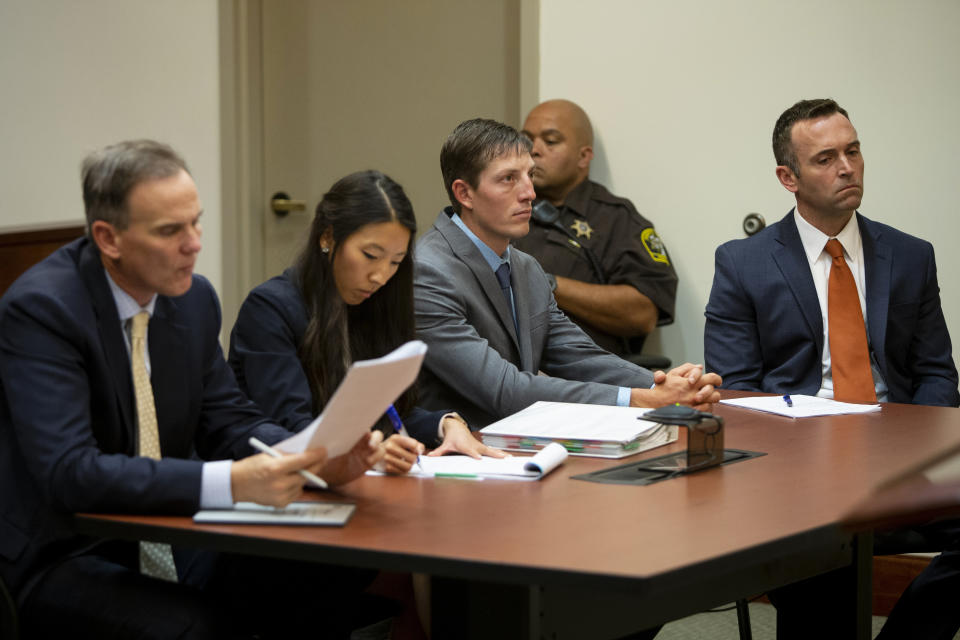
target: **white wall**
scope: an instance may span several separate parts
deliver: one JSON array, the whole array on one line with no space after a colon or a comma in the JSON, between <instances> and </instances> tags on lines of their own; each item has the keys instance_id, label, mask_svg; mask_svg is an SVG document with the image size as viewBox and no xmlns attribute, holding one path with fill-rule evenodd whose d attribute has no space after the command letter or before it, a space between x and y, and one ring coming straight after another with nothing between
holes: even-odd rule
<instances>
[{"instance_id":1,"label":"white wall","mask_svg":"<svg viewBox=\"0 0 960 640\"><path fill-rule=\"evenodd\" d=\"M204 208L204 248L196 268L219 288L221 277L218 45L217 4L214 0L84 0L1 0L0 9L0 191L3 195L0 227L84 221L78 166L86 152L123 139L149 137L170 143L186 158L198 185Z\"/></svg>"},{"instance_id":2,"label":"white wall","mask_svg":"<svg viewBox=\"0 0 960 640\"><path fill-rule=\"evenodd\" d=\"M598 137L593 177L632 201L654 223L669 249L679 275L677 323L661 330L662 351L676 360L702 361L703 312L712 282L714 248L725 240L743 236L740 224L746 212L759 211L770 224L784 215L794 202L776 181L770 141L774 121L782 111L800 98L833 97L848 110L861 138L866 165L863 214L931 241L936 248L944 312L955 343L960 339L960 257L954 249L960 234L960 181L956 177L956 150L960 145L960 4L953 0L922 0L912 3L884 0L784 2L730 0L726 2L601 0L586 6L574 0L542 0L540 10L540 98L566 97L580 103L591 116Z\"/></svg>"}]
</instances>

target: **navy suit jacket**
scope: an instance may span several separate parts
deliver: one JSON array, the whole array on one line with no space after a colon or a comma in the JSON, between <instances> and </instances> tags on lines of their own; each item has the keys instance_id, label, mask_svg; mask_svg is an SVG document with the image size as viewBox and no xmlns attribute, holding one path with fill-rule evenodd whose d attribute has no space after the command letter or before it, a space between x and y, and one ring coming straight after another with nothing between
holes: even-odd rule
<instances>
[{"instance_id":1,"label":"navy suit jacket","mask_svg":"<svg viewBox=\"0 0 960 640\"><path fill-rule=\"evenodd\" d=\"M129 357L119 317L97 248L85 238L63 247L24 274L0 300L0 573L16 593L59 558L80 553L94 544L71 533L70 512L107 512L191 514L199 507L202 460L237 458L253 453L246 441L253 435L271 444L291 435L287 430L269 423L239 389L219 347L220 310L215 293L206 279L195 275L191 289L179 298L158 297L148 331L152 381L163 460L137 457L137 424Z\"/></svg>"},{"instance_id":2,"label":"navy suit jacket","mask_svg":"<svg viewBox=\"0 0 960 640\"><path fill-rule=\"evenodd\" d=\"M284 273L265 282L252 290L242 305L232 332L228 360L241 387L263 412L291 431L299 431L307 427L314 418L310 386L298 354L309 320L309 314L296 283L294 269L288 269ZM410 435L431 448L439 446L438 433L439 421L447 411L431 411L415 408L403 420Z\"/></svg>"},{"instance_id":3,"label":"navy suit jacket","mask_svg":"<svg viewBox=\"0 0 960 640\"><path fill-rule=\"evenodd\" d=\"M722 375L724 388L780 393L816 394L822 383L823 322L816 290L792 211L779 222L750 238L730 241L717 248L714 281L707 308L704 343L707 369ZM865 264L866 321L870 348L888 388L888 402L952 406L960 404L957 371L952 357L950 340L941 307L933 247L930 243L856 214L862 239Z\"/></svg>"}]
</instances>

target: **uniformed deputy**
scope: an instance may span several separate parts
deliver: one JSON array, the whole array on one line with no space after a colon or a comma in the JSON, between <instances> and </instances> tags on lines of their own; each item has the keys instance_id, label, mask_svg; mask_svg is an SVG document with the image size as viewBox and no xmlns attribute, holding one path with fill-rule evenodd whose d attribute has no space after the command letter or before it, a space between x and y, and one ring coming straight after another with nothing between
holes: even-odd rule
<instances>
[{"instance_id":1,"label":"uniformed deputy","mask_svg":"<svg viewBox=\"0 0 960 640\"><path fill-rule=\"evenodd\" d=\"M589 119L579 106L567 100L550 100L535 107L526 118L523 131L533 142L532 156L536 165L533 180L538 199L535 206L547 201L560 211L554 222L544 225L544 215L535 216L528 235L512 242L517 248L536 257L556 282L554 293L558 305L603 348L622 356L639 352L645 337L657 326L673 322L677 277L666 249L650 222L640 215L629 200L612 195L605 187L589 180L593 135Z\"/></svg>"}]
</instances>

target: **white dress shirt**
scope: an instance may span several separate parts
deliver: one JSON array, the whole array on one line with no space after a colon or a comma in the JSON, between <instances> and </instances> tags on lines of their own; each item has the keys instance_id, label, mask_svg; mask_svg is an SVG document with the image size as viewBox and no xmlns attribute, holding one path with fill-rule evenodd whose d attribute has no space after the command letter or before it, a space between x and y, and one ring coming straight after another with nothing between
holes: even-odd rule
<instances>
[{"instance_id":1,"label":"white dress shirt","mask_svg":"<svg viewBox=\"0 0 960 640\"><path fill-rule=\"evenodd\" d=\"M829 340L828 303L828 285L832 258L824 249L827 241L831 238L805 220L796 210L794 218L811 271L821 311L823 330L822 375L821 387L816 395L820 397L833 398L833 387ZM865 266L862 241L856 215L853 215L845 226L835 237L843 245L845 259L854 278L862 312L866 324L866 311L865 288L866 283ZM879 401L885 401L888 389L880 373L871 346L870 351L870 362L876 394Z\"/></svg>"}]
</instances>

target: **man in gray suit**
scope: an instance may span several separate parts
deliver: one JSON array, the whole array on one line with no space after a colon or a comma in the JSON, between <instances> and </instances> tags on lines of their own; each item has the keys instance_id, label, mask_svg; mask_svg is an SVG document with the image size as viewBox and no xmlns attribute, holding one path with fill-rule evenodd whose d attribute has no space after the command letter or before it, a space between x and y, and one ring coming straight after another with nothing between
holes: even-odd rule
<instances>
[{"instance_id":1,"label":"man in gray suit","mask_svg":"<svg viewBox=\"0 0 960 640\"><path fill-rule=\"evenodd\" d=\"M722 382L717 374L703 374L701 365L686 364L667 373L653 373L602 350L558 309L546 276L534 258L509 246L510 241L528 234L534 192L531 177L534 166L530 141L511 127L491 120L475 119L460 124L447 139L441 151L441 170L451 204L439 216L432 229L418 241L415 264L415 305L418 336L429 345L421 380L422 403L428 407L455 407L477 429L541 400L647 407L679 403L706 409L720 398L714 387Z\"/></svg>"}]
</instances>

